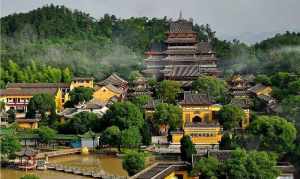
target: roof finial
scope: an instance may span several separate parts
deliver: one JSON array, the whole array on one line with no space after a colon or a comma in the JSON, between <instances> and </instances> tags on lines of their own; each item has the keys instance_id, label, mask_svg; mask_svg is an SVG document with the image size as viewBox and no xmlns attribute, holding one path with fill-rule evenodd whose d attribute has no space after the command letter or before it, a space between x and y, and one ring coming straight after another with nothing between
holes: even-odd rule
<instances>
[{"instance_id":1,"label":"roof finial","mask_svg":"<svg viewBox=\"0 0 300 179\"><path fill-rule=\"evenodd\" d=\"M179 20L182 20L182 11L180 10L179 16Z\"/></svg>"}]
</instances>

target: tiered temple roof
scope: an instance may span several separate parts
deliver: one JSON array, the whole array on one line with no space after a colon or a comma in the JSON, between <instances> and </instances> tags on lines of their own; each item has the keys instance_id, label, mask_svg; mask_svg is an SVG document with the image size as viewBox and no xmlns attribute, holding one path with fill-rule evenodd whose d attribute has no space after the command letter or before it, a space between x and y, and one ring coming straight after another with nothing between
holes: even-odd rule
<instances>
[{"instance_id":1,"label":"tiered temple roof","mask_svg":"<svg viewBox=\"0 0 300 179\"><path fill-rule=\"evenodd\" d=\"M123 88L127 86L128 82L127 81L123 79L119 76L116 74L114 73L108 77L104 80L96 84L100 86L105 86L110 84L114 86L119 88Z\"/></svg>"},{"instance_id":2,"label":"tiered temple roof","mask_svg":"<svg viewBox=\"0 0 300 179\"><path fill-rule=\"evenodd\" d=\"M198 42L197 37L197 33L193 31L193 22L180 18L176 21L170 22L170 26L169 30L166 34L168 38L164 41L164 45L158 46L159 45L151 46L150 50L145 53L148 57L145 61L146 68L143 72L146 76L150 77L154 77L158 79L166 79L178 81L185 81L184 84L191 84L186 81L191 81L197 78L202 74L209 75L214 75L216 76L221 72L217 69L215 53L212 49L211 45L207 42Z\"/></svg>"}]
</instances>

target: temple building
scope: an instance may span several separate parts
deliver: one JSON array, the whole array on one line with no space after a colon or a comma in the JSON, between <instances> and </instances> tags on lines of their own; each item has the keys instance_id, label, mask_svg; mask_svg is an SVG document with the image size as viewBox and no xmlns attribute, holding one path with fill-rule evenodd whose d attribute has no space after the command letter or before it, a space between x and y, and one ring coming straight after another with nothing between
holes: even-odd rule
<instances>
[{"instance_id":1,"label":"temple building","mask_svg":"<svg viewBox=\"0 0 300 179\"><path fill-rule=\"evenodd\" d=\"M245 119L240 123L240 127L243 128L245 128L249 126L250 122L250 107L251 107L253 103L250 97L250 94L248 90L251 86L248 80L244 79L241 75L233 75L231 79L227 81L229 85L229 90L232 98L230 104L232 104L241 108L242 108L245 113Z\"/></svg>"},{"instance_id":2,"label":"temple building","mask_svg":"<svg viewBox=\"0 0 300 179\"><path fill-rule=\"evenodd\" d=\"M65 84L59 83L12 83L8 84L6 89L0 90L0 99L5 102L5 110L14 109L18 113L22 114L27 112L27 104L28 106L30 100L34 95L42 93L47 93L53 96L55 101L56 109L58 111L62 110L63 106L65 100L68 100L68 94L62 91L69 87Z\"/></svg>"},{"instance_id":3,"label":"temple building","mask_svg":"<svg viewBox=\"0 0 300 179\"><path fill-rule=\"evenodd\" d=\"M218 122L216 113L220 110L222 106L214 103L207 94L203 94L188 92L184 92L184 99L179 103L182 109L182 129L180 130L171 132L172 136L172 144L180 144L180 139L185 135L189 135L193 143L198 145L209 146L214 145L218 145L221 140L222 134L222 128Z\"/></svg>"},{"instance_id":4,"label":"temple building","mask_svg":"<svg viewBox=\"0 0 300 179\"><path fill-rule=\"evenodd\" d=\"M71 90L78 87L82 87L93 88L94 86L94 78L90 77L74 77L72 80L71 84L70 85L70 90Z\"/></svg>"},{"instance_id":5,"label":"temple building","mask_svg":"<svg viewBox=\"0 0 300 179\"><path fill-rule=\"evenodd\" d=\"M98 83L97 82L97 86L101 87L104 86L109 85L109 84L114 86L119 89L125 92L127 92L128 88L128 82L116 74L114 73L112 74L102 81Z\"/></svg>"},{"instance_id":6,"label":"temple building","mask_svg":"<svg viewBox=\"0 0 300 179\"><path fill-rule=\"evenodd\" d=\"M147 95L151 96L152 94L152 93L149 89L147 82L147 80L141 75L142 76L138 76L135 80L133 80L131 85L130 86L128 90L128 94L127 97L130 98L131 98L143 95Z\"/></svg>"},{"instance_id":7,"label":"temple building","mask_svg":"<svg viewBox=\"0 0 300 179\"><path fill-rule=\"evenodd\" d=\"M146 68L143 72L146 77L155 78L159 80L165 79L179 81L184 86L191 86L191 81L197 79L201 75L212 75L216 76L221 73L217 68L217 59L213 50L209 42L199 42L197 39L197 33L193 31L193 22L184 19L180 16L177 21L170 22L169 30L166 34L166 39L162 45L156 46L153 45L148 52L145 53L147 57L144 61Z\"/></svg>"},{"instance_id":8,"label":"temple building","mask_svg":"<svg viewBox=\"0 0 300 179\"><path fill-rule=\"evenodd\" d=\"M35 95L42 93L47 93L53 96L56 106L56 111L59 112L63 110L63 106L65 102L69 100L69 91L77 87L88 87L93 88L94 84L93 82L93 78L76 77L72 79L71 83L8 83L5 89L0 89L0 100L5 102L5 111L12 109L16 110L17 116L21 114L22 118L27 111L27 106L31 98Z\"/></svg>"}]
</instances>

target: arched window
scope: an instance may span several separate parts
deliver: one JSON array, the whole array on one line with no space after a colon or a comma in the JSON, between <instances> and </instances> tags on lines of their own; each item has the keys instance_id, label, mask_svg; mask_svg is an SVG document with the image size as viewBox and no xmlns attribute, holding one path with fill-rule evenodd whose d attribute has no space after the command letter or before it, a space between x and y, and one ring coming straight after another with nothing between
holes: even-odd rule
<instances>
[{"instance_id":1,"label":"arched window","mask_svg":"<svg viewBox=\"0 0 300 179\"><path fill-rule=\"evenodd\" d=\"M202 121L201 117L197 116L195 116L192 120L192 122L202 122Z\"/></svg>"}]
</instances>

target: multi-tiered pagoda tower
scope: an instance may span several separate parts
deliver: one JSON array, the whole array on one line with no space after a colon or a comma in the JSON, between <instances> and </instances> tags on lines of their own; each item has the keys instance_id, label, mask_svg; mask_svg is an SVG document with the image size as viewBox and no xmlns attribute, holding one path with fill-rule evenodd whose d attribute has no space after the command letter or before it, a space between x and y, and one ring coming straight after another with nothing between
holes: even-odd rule
<instances>
[{"instance_id":1,"label":"multi-tiered pagoda tower","mask_svg":"<svg viewBox=\"0 0 300 179\"><path fill-rule=\"evenodd\" d=\"M198 42L197 37L197 33L193 31L193 23L190 19L189 21L182 18L180 14L179 20L171 22L169 30L166 34L167 38L164 43L158 46L153 46L149 51L145 53L147 55L147 59L145 59L145 63L146 69L142 72L148 77L154 77L160 80L164 79L173 80L181 82L183 86L190 86L192 80L197 79L201 75L212 75L217 76L220 72L217 68L215 52L212 49L209 42Z\"/></svg>"}]
</instances>

